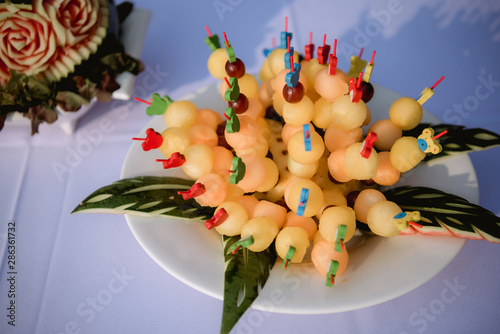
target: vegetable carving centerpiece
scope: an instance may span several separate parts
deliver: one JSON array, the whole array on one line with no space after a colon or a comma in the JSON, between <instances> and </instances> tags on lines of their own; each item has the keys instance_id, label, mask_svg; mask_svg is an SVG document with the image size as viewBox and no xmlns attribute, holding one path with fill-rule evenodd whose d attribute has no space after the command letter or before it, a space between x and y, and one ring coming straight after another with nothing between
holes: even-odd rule
<instances>
[{"instance_id":1,"label":"vegetable carving centerpiece","mask_svg":"<svg viewBox=\"0 0 500 334\"><path fill-rule=\"evenodd\" d=\"M257 296L277 258L282 271L311 260L327 287L334 287L349 264L349 241L358 233L388 237L417 233L449 236L500 242L500 219L490 212L459 197L425 187L395 187L402 174L431 158L500 144L500 136L482 129L465 129L444 124L433 126L422 124L422 104L431 97L437 84L425 89L418 99L403 97L393 102L387 118L370 124L370 112L366 104L375 92L370 80L374 65L374 51L369 63L361 59L361 55L352 57L350 70L345 72L337 67L336 40L332 49L325 36L315 59L312 41L306 46L304 59L291 45L292 34L285 29L281 34L281 45L265 52L267 56L259 75L262 85L246 71L244 63L238 58L225 33L223 44L207 29L209 35L205 40L212 50L208 63L208 71L220 81L220 96L228 103L225 110L198 109L191 101L173 101L155 94L146 111L148 115L162 113L166 127L161 133L148 128L142 145L144 150L159 149L167 159L159 159L164 169L181 168L190 180L162 177L144 177L122 180L91 195L76 208L74 212L108 212L147 215L162 215L196 219L223 236L226 278L222 332L228 332ZM242 302L238 296L241 281L245 282L245 296ZM391 186L391 190L383 192L379 186ZM167 189L160 191L164 184L171 184ZM249 263L258 263L249 270Z\"/></svg>"},{"instance_id":2,"label":"vegetable carving centerpiece","mask_svg":"<svg viewBox=\"0 0 500 334\"><path fill-rule=\"evenodd\" d=\"M130 3L124 3L115 8L111 0L62 0L56 1L40 0L12 2L8 0L0 2L0 131L3 126L8 114L15 111L20 112L31 120L32 134L37 133L39 124L43 122L51 123L57 120L56 106L65 111L76 111L83 105L88 104L93 97L105 102L109 101L112 92L120 87L115 80L116 75L126 71L136 74L142 70L142 64L124 53L123 46L118 42L119 25L129 13L132 7Z\"/></svg>"}]
</instances>

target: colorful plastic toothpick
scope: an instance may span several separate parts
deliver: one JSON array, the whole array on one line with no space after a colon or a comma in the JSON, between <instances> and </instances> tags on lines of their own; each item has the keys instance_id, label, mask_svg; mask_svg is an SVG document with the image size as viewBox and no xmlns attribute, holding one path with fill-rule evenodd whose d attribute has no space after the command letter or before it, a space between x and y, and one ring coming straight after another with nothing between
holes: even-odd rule
<instances>
[{"instance_id":1,"label":"colorful plastic toothpick","mask_svg":"<svg viewBox=\"0 0 500 334\"><path fill-rule=\"evenodd\" d=\"M157 162L162 162L164 170L165 169L166 169L178 167L182 166L186 161L185 157L184 155L179 153L180 152L173 152L169 158L170 159L156 159Z\"/></svg>"},{"instance_id":2,"label":"colorful plastic toothpick","mask_svg":"<svg viewBox=\"0 0 500 334\"><path fill-rule=\"evenodd\" d=\"M347 231L347 226L343 224L341 224L337 226L335 240L335 250L338 252L342 252L344 249L345 251L344 241Z\"/></svg>"},{"instance_id":3,"label":"colorful plastic toothpick","mask_svg":"<svg viewBox=\"0 0 500 334\"><path fill-rule=\"evenodd\" d=\"M334 285L335 278L339 267L339 265L338 261L332 260L330 260L330 263L328 268L326 280L325 285L328 287L333 287Z\"/></svg>"},{"instance_id":4,"label":"colorful plastic toothpick","mask_svg":"<svg viewBox=\"0 0 500 334\"><path fill-rule=\"evenodd\" d=\"M417 100L418 103L422 105L429 99L434 95L434 89L444 78L444 76L442 76L431 88L427 87L422 91Z\"/></svg>"},{"instance_id":5,"label":"colorful plastic toothpick","mask_svg":"<svg viewBox=\"0 0 500 334\"><path fill-rule=\"evenodd\" d=\"M401 231L407 230L410 224L414 227L422 228L422 225L421 225L415 222L422 220L421 219L421 215L419 211L414 211L410 212L402 212L393 217L393 221L396 227Z\"/></svg>"},{"instance_id":6,"label":"colorful plastic toothpick","mask_svg":"<svg viewBox=\"0 0 500 334\"><path fill-rule=\"evenodd\" d=\"M238 83L238 79L235 77L230 77L229 80L225 77L224 79L228 87L224 95L224 99L227 101L233 101L233 102L238 100L240 93L240 88Z\"/></svg>"},{"instance_id":7,"label":"colorful plastic toothpick","mask_svg":"<svg viewBox=\"0 0 500 334\"><path fill-rule=\"evenodd\" d=\"M336 74L337 64L338 60L336 56L337 40L336 38L334 41L334 44L333 53L329 55L329 73L330 75L334 75Z\"/></svg>"},{"instance_id":8,"label":"colorful plastic toothpick","mask_svg":"<svg viewBox=\"0 0 500 334\"><path fill-rule=\"evenodd\" d=\"M287 49L287 41L292 39L292 33L287 31L288 25L288 18L286 15L285 20L285 31L282 31L280 34L280 38L281 48Z\"/></svg>"},{"instance_id":9,"label":"colorful plastic toothpick","mask_svg":"<svg viewBox=\"0 0 500 334\"><path fill-rule=\"evenodd\" d=\"M369 82L371 77L374 65L374 59L376 52L377 51L373 51L371 59L367 66L366 66L364 74L363 81L368 82Z\"/></svg>"},{"instance_id":10,"label":"colorful plastic toothpick","mask_svg":"<svg viewBox=\"0 0 500 334\"><path fill-rule=\"evenodd\" d=\"M283 260L282 266L281 269L283 270L287 270L289 262L291 261L294 255L296 250L294 246L289 246L289 248L285 257Z\"/></svg>"},{"instance_id":11,"label":"colorful plastic toothpick","mask_svg":"<svg viewBox=\"0 0 500 334\"><path fill-rule=\"evenodd\" d=\"M309 189L307 188L302 188L298 207L296 213L299 216L303 216L307 204L309 192Z\"/></svg>"},{"instance_id":12,"label":"colorful plastic toothpick","mask_svg":"<svg viewBox=\"0 0 500 334\"><path fill-rule=\"evenodd\" d=\"M226 126L225 128L228 133L235 133L240 131L240 124L239 119L233 107L228 107L227 109L226 107L226 111L223 116L227 119Z\"/></svg>"},{"instance_id":13,"label":"colorful plastic toothpick","mask_svg":"<svg viewBox=\"0 0 500 334\"><path fill-rule=\"evenodd\" d=\"M230 183L235 184L239 183L244 177L246 172L246 166L245 164L240 157L233 157L231 170L229 170L229 173L231 173L230 178Z\"/></svg>"},{"instance_id":14,"label":"colorful plastic toothpick","mask_svg":"<svg viewBox=\"0 0 500 334\"><path fill-rule=\"evenodd\" d=\"M148 151L152 149L156 149L160 147L163 142L163 138L160 133L156 132L153 128L148 128L146 131L146 138L132 138L132 140L141 140L143 141L142 145L141 145L144 151Z\"/></svg>"},{"instance_id":15,"label":"colorful plastic toothpick","mask_svg":"<svg viewBox=\"0 0 500 334\"><path fill-rule=\"evenodd\" d=\"M213 217L205 221L205 225L208 230L209 228L209 230L222 224L229 216L227 212L224 208L220 208L214 215Z\"/></svg>"},{"instance_id":16,"label":"colorful plastic toothpick","mask_svg":"<svg viewBox=\"0 0 500 334\"><path fill-rule=\"evenodd\" d=\"M293 61L294 48L290 46L290 37L288 37L287 50L287 51L284 56L285 68L288 69L292 69Z\"/></svg>"},{"instance_id":17,"label":"colorful plastic toothpick","mask_svg":"<svg viewBox=\"0 0 500 334\"><path fill-rule=\"evenodd\" d=\"M305 151L310 151L312 150L311 141L311 134L310 125L308 124L303 124L303 134L305 149Z\"/></svg>"},{"instance_id":18,"label":"colorful plastic toothpick","mask_svg":"<svg viewBox=\"0 0 500 334\"><path fill-rule=\"evenodd\" d=\"M329 56L330 50L330 45L326 44L326 34L324 34L323 43L323 45L319 47L318 46L317 55L318 63L325 65L327 61Z\"/></svg>"},{"instance_id":19,"label":"colorful plastic toothpick","mask_svg":"<svg viewBox=\"0 0 500 334\"><path fill-rule=\"evenodd\" d=\"M285 75L285 81L288 87L296 87L300 77L301 65L300 63L293 63L293 68L293 72L292 70ZM291 56L292 59L292 63L293 61L293 56Z\"/></svg>"},{"instance_id":20,"label":"colorful plastic toothpick","mask_svg":"<svg viewBox=\"0 0 500 334\"><path fill-rule=\"evenodd\" d=\"M220 44L219 38L217 34L212 34L210 31L208 26L206 25L205 24L205 29L207 33L208 36L204 38L205 43L209 46L212 51L214 51L220 48L221 47Z\"/></svg>"},{"instance_id":21,"label":"colorful plastic toothpick","mask_svg":"<svg viewBox=\"0 0 500 334\"><path fill-rule=\"evenodd\" d=\"M230 246L229 250L230 250L232 254L235 254L238 250L242 248L246 248L250 246L254 243L254 239L252 235L250 235L246 237L241 239Z\"/></svg>"},{"instance_id":22,"label":"colorful plastic toothpick","mask_svg":"<svg viewBox=\"0 0 500 334\"><path fill-rule=\"evenodd\" d=\"M189 190L183 191L178 191L177 193L181 195L182 195L183 199L186 200L192 198L194 198L203 194L206 192L206 189L204 185L200 183L195 183Z\"/></svg>"},{"instance_id":23,"label":"colorful plastic toothpick","mask_svg":"<svg viewBox=\"0 0 500 334\"><path fill-rule=\"evenodd\" d=\"M310 61L313 58L314 50L315 45L312 42L312 32L310 32L309 43L309 44L305 46L305 54L304 58L306 61Z\"/></svg>"},{"instance_id":24,"label":"colorful plastic toothpick","mask_svg":"<svg viewBox=\"0 0 500 334\"><path fill-rule=\"evenodd\" d=\"M356 103L358 103L361 99L363 94L361 89L360 88L357 84L357 79L349 78L349 88L351 100L351 102Z\"/></svg>"},{"instance_id":25,"label":"colorful plastic toothpick","mask_svg":"<svg viewBox=\"0 0 500 334\"><path fill-rule=\"evenodd\" d=\"M367 66L367 61L361 59L364 49L365 48L361 48L359 55L360 56L352 55L350 59L351 64L349 69L348 76L351 77L357 76L360 72L364 71L366 64Z\"/></svg>"},{"instance_id":26,"label":"colorful plastic toothpick","mask_svg":"<svg viewBox=\"0 0 500 334\"><path fill-rule=\"evenodd\" d=\"M377 139L377 134L373 132L369 132L363 142L360 153L362 157L367 159L370 157L374 143Z\"/></svg>"},{"instance_id":27,"label":"colorful plastic toothpick","mask_svg":"<svg viewBox=\"0 0 500 334\"><path fill-rule=\"evenodd\" d=\"M235 53L233 48L228 40L225 32L223 32L224 39L227 53L228 54L229 62L233 63L234 62L236 61Z\"/></svg>"},{"instance_id":28,"label":"colorful plastic toothpick","mask_svg":"<svg viewBox=\"0 0 500 334\"><path fill-rule=\"evenodd\" d=\"M166 95L162 98L159 94L155 93L152 96L152 102L150 102L137 98L134 99L136 100L147 104L150 106L146 109L146 113L148 116L159 115L163 115L165 112L167 108L173 101L167 96Z\"/></svg>"},{"instance_id":29,"label":"colorful plastic toothpick","mask_svg":"<svg viewBox=\"0 0 500 334\"><path fill-rule=\"evenodd\" d=\"M423 130L422 134L418 137L417 142L422 152L427 153L437 154L441 152L442 147L437 141L438 138L446 134L448 131L446 130L441 133L437 135L434 135L434 130L431 128L427 128Z\"/></svg>"}]
</instances>

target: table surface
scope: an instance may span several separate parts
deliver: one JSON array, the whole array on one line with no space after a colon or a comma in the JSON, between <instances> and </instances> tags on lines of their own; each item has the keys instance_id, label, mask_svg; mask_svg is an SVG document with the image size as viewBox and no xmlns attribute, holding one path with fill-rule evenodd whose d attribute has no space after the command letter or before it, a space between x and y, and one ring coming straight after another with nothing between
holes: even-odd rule
<instances>
[{"instance_id":1,"label":"table surface","mask_svg":"<svg viewBox=\"0 0 500 334\"><path fill-rule=\"evenodd\" d=\"M123 162L132 140L148 121L142 104L132 101L114 101L107 104L98 103L79 120L75 133L70 136L56 126L42 126L40 134L30 137L28 127L7 126L0 133L0 245L1 271L0 282L0 333L214 333L219 332L222 302L190 288L166 272L149 257L134 238L122 215L70 215L73 208L92 191L119 179ZM156 91L177 99L193 90L215 82L206 69L206 60L210 51L203 42L206 24L215 33L227 32L239 57L245 61L248 72L257 72L264 59L263 52L284 28L284 18L288 15L288 30L294 33L294 43L301 51L313 30L316 46L325 32L329 39L338 38L339 67L347 70L350 56L365 47L365 58L377 51L372 81L406 96L416 97L424 87L431 85L443 75L447 76L425 107L444 122L500 132L500 64L500 3L496 1L393 0L344 2L338 1L264 1L222 0L186 2L150 0L135 5L152 11L152 15L141 57L147 69L135 79L134 96L148 98ZM468 241L462 251L442 272L415 290L388 302L355 311L318 315L292 315L248 310L232 333L329 333L335 331L353 333L496 333L500 324L500 283L500 246L483 241ZM500 214L499 148L469 154L477 173L481 205L496 214ZM16 237L16 255L15 298L8 297L10 286L7 264L8 225L15 221ZM8 325L7 308L14 298L16 307L16 327Z\"/></svg>"}]
</instances>

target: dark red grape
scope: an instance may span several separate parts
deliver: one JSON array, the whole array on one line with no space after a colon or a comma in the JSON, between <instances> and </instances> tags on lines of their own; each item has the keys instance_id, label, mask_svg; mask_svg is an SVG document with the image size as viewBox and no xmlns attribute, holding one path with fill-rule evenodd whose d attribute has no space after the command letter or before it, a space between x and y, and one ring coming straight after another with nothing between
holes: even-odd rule
<instances>
[{"instance_id":1,"label":"dark red grape","mask_svg":"<svg viewBox=\"0 0 500 334\"><path fill-rule=\"evenodd\" d=\"M299 82L298 81L296 87L291 87L285 84L283 88L283 96L286 101L290 103L297 103L301 101L304 95L304 86Z\"/></svg>"},{"instance_id":2,"label":"dark red grape","mask_svg":"<svg viewBox=\"0 0 500 334\"><path fill-rule=\"evenodd\" d=\"M240 93L238 99L235 101L228 101L228 106L234 108L236 114L240 114L246 112L244 111L248 110L249 103L248 99L244 94Z\"/></svg>"},{"instance_id":3,"label":"dark red grape","mask_svg":"<svg viewBox=\"0 0 500 334\"><path fill-rule=\"evenodd\" d=\"M357 198L360 192L361 191L352 191L346 196L347 204L348 207L354 208L354 205Z\"/></svg>"},{"instance_id":4,"label":"dark red grape","mask_svg":"<svg viewBox=\"0 0 500 334\"><path fill-rule=\"evenodd\" d=\"M233 62L227 61L225 65L225 69L228 76L231 77L242 78L245 73L245 66L243 62L238 58Z\"/></svg>"},{"instance_id":5,"label":"dark red grape","mask_svg":"<svg viewBox=\"0 0 500 334\"><path fill-rule=\"evenodd\" d=\"M371 100L374 94L374 88L372 84L368 82L362 81L360 85L360 87L362 91L362 100L366 103Z\"/></svg>"}]
</instances>

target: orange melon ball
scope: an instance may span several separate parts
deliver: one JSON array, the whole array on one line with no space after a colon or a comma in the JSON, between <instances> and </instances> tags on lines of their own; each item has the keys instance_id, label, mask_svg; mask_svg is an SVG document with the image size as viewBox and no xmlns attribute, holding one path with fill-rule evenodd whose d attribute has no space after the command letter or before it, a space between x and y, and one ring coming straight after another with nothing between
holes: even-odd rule
<instances>
[{"instance_id":1,"label":"orange melon ball","mask_svg":"<svg viewBox=\"0 0 500 334\"><path fill-rule=\"evenodd\" d=\"M271 81L273 80L269 79L271 80L263 81L263 83L259 88L259 94L258 98L264 108L268 108L268 107L272 106L272 97L274 93L274 89L272 88Z\"/></svg>"},{"instance_id":2,"label":"orange melon ball","mask_svg":"<svg viewBox=\"0 0 500 334\"><path fill-rule=\"evenodd\" d=\"M254 239L254 243L247 248L254 252L259 252L267 249L275 238L279 231L277 226L273 219L269 217L256 217L249 220L241 229L241 239L245 238L251 235Z\"/></svg>"},{"instance_id":3,"label":"orange melon ball","mask_svg":"<svg viewBox=\"0 0 500 334\"><path fill-rule=\"evenodd\" d=\"M251 195L244 195L234 200L243 206L247 212L249 218L253 218L253 216L252 215L255 207L259 202L259 201L255 196Z\"/></svg>"},{"instance_id":4,"label":"orange melon ball","mask_svg":"<svg viewBox=\"0 0 500 334\"><path fill-rule=\"evenodd\" d=\"M331 124L327 129L324 136L324 141L327 148L330 152L346 147L357 142L361 139L363 132L361 128L359 127L349 130L345 130L340 128L333 124Z\"/></svg>"},{"instance_id":5,"label":"orange melon ball","mask_svg":"<svg viewBox=\"0 0 500 334\"><path fill-rule=\"evenodd\" d=\"M345 157L345 152L346 148L342 148L334 151L330 154L327 160L328 168L331 175L336 181L341 182L347 182L352 179L346 174L344 165Z\"/></svg>"},{"instance_id":6,"label":"orange melon ball","mask_svg":"<svg viewBox=\"0 0 500 334\"><path fill-rule=\"evenodd\" d=\"M277 234L275 245L277 253L280 258L285 259L286 256L291 246L295 247L295 252L289 262L296 263L301 263L303 260L310 243L309 237L306 231L300 227L285 227Z\"/></svg>"},{"instance_id":7,"label":"orange melon ball","mask_svg":"<svg viewBox=\"0 0 500 334\"><path fill-rule=\"evenodd\" d=\"M331 110L333 101L329 101L323 98L318 98L314 103L314 113L312 121L318 128L326 129L331 123Z\"/></svg>"},{"instance_id":8,"label":"orange melon ball","mask_svg":"<svg viewBox=\"0 0 500 334\"><path fill-rule=\"evenodd\" d=\"M249 218L247 213L245 209L239 203L227 201L219 205L215 211L216 212L221 209L223 209L227 212L228 216L224 222L215 228L217 232L223 235L232 236L239 235L243 226L248 222Z\"/></svg>"},{"instance_id":9,"label":"orange melon ball","mask_svg":"<svg viewBox=\"0 0 500 334\"><path fill-rule=\"evenodd\" d=\"M222 117L220 114L213 110L208 108L205 108L197 110L197 114L196 119L193 125L205 125L216 131L219 124L222 123Z\"/></svg>"},{"instance_id":10,"label":"orange melon ball","mask_svg":"<svg viewBox=\"0 0 500 334\"><path fill-rule=\"evenodd\" d=\"M253 192L257 190L262 184L266 178L266 174L267 170L262 158L249 154L240 157L246 168L244 177L236 185L241 188L245 193Z\"/></svg>"},{"instance_id":11,"label":"orange melon ball","mask_svg":"<svg viewBox=\"0 0 500 334\"><path fill-rule=\"evenodd\" d=\"M373 132L377 134L377 138L373 145L378 149L384 151L389 151L398 138L402 138L402 129L396 125L389 119L383 119L375 122L369 127L369 132Z\"/></svg>"},{"instance_id":12,"label":"orange melon ball","mask_svg":"<svg viewBox=\"0 0 500 334\"><path fill-rule=\"evenodd\" d=\"M317 230L317 225L312 217L308 217L298 216L294 211L289 211L286 215L285 221L282 227L300 227L307 232L309 241L312 241Z\"/></svg>"},{"instance_id":13,"label":"orange melon ball","mask_svg":"<svg viewBox=\"0 0 500 334\"><path fill-rule=\"evenodd\" d=\"M299 205L305 205L305 207L302 216L307 217L311 217L317 214L321 208L323 204L324 198L322 190L317 184L310 180L299 180L291 185L290 190L287 197L285 195L285 201L288 207L295 212L298 212ZM308 198L306 203L301 203L301 199L302 189L308 189Z\"/></svg>"},{"instance_id":14,"label":"orange melon ball","mask_svg":"<svg viewBox=\"0 0 500 334\"><path fill-rule=\"evenodd\" d=\"M283 104L282 115L286 123L295 126L299 126L303 124L309 123L313 118L314 114L314 105L312 101L305 95L300 102L294 103L290 103L286 102Z\"/></svg>"},{"instance_id":15,"label":"orange melon ball","mask_svg":"<svg viewBox=\"0 0 500 334\"><path fill-rule=\"evenodd\" d=\"M214 157L215 157L212 172L224 176L228 176L228 170L231 168L233 156L232 152L226 148L221 146L216 146L212 148Z\"/></svg>"},{"instance_id":16,"label":"orange melon ball","mask_svg":"<svg viewBox=\"0 0 500 334\"><path fill-rule=\"evenodd\" d=\"M287 213L287 209L284 207L274 203L266 200L260 200L255 206L251 215L253 217L262 217L264 216L273 218L273 220L276 224L279 230L283 226Z\"/></svg>"},{"instance_id":17,"label":"orange melon ball","mask_svg":"<svg viewBox=\"0 0 500 334\"><path fill-rule=\"evenodd\" d=\"M399 178L400 178L401 174L392 164L390 160L390 152L384 151L378 153L379 162L376 175L371 179L377 184L385 186L389 186L393 185L398 182Z\"/></svg>"},{"instance_id":18,"label":"orange melon ball","mask_svg":"<svg viewBox=\"0 0 500 334\"><path fill-rule=\"evenodd\" d=\"M346 225L347 231L343 242L348 242L353 236L356 229L356 219L355 215L354 210L346 206L336 206L325 209L319 221L319 230L324 240L331 242L335 242L337 235L337 230L338 226L342 225Z\"/></svg>"},{"instance_id":19,"label":"orange melon ball","mask_svg":"<svg viewBox=\"0 0 500 334\"><path fill-rule=\"evenodd\" d=\"M376 151L372 147L370 156L367 158L363 157L360 153L363 145L363 143L355 143L347 147L345 153L344 164L344 168L346 175L352 179L363 180L367 180L373 178L376 174L378 163L378 156Z\"/></svg>"},{"instance_id":20,"label":"orange melon ball","mask_svg":"<svg viewBox=\"0 0 500 334\"><path fill-rule=\"evenodd\" d=\"M310 136L311 146L311 150L307 151L306 150L304 139L304 131L302 130L293 134L290 139L287 146L290 157L295 161L299 163L304 165L311 164L319 160L323 154L324 150L324 143L322 137L311 127Z\"/></svg>"},{"instance_id":21,"label":"orange melon ball","mask_svg":"<svg viewBox=\"0 0 500 334\"><path fill-rule=\"evenodd\" d=\"M285 69L285 66L284 57L287 52L287 49L281 48L277 48L272 50L270 54L268 55L269 63L272 72L275 77L281 70ZM293 57L294 59L294 63L298 63L299 61L299 56L297 51L294 51Z\"/></svg>"},{"instance_id":22,"label":"orange melon ball","mask_svg":"<svg viewBox=\"0 0 500 334\"><path fill-rule=\"evenodd\" d=\"M364 102L361 100L357 102L351 102L351 99L349 95L343 95L334 100L331 111L332 113L331 120L332 124L334 124L338 127L344 130L350 130L362 126L366 118L367 112L367 108Z\"/></svg>"},{"instance_id":23,"label":"orange melon ball","mask_svg":"<svg viewBox=\"0 0 500 334\"><path fill-rule=\"evenodd\" d=\"M227 196L228 192L228 185L226 180L220 175L212 173L204 175L197 179L196 183L200 183L204 185L206 190L204 193L196 197L195 198L196 202L202 206L216 207L224 202Z\"/></svg>"},{"instance_id":24,"label":"orange melon ball","mask_svg":"<svg viewBox=\"0 0 500 334\"><path fill-rule=\"evenodd\" d=\"M243 150L249 148L257 143L258 139L259 130L259 126L257 122L249 116L243 115L238 115L239 120L240 124L240 130L237 132L231 133L225 130L225 138L228 144L234 148Z\"/></svg>"},{"instance_id":25,"label":"orange melon ball","mask_svg":"<svg viewBox=\"0 0 500 334\"><path fill-rule=\"evenodd\" d=\"M375 189L365 189L359 193L356 199L354 206L354 211L357 219L361 222L366 223L367 221L367 217L369 209L376 203L381 201L385 201L386 199L385 195L381 192Z\"/></svg>"},{"instance_id":26,"label":"orange melon ball","mask_svg":"<svg viewBox=\"0 0 500 334\"><path fill-rule=\"evenodd\" d=\"M210 147L214 147L218 145L218 136L215 130L214 130L208 126L200 124L195 124L189 128L188 133L190 138L191 144L202 144L206 145Z\"/></svg>"},{"instance_id":27,"label":"orange melon ball","mask_svg":"<svg viewBox=\"0 0 500 334\"><path fill-rule=\"evenodd\" d=\"M331 260L337 261L339 265L336 275L339 275L343 273L347 267L348 261L348 254L346 250L342 250L341 252L336 251L336 247L334 243L329 242L325 240L319 240L314 246L311 253L311 259L314 265L317 270L321 275L326 276L330 265Z\"/></svg>"},{"instance_id":28,"label":"orange melon ball","mask_svg":"<svg viewBox=\"0 0 500 334\"><path fill-rule=\"evenodd\" d=\"M197 179L206 174L210 173L213 167L214 157L213 152L211 147L201 144L196 144L188 147L184 152L184 154L186 161L181 167L186 175L193 179Z\"/></svg>"},{"instance_id":29,"label":"orange melon ball","mask_svg":"<svg viewBox=\"0 0 500 334\"><path fill-rule=\"evenodd\" d=\"M338 68L335 75L330 75L328 67L324 68L318 71L314 80L314 86L319 95L325 99L331 101L349 92L348 81L346 74Z\"/></svg>"},{"instance_id":30,"label":"orange melon ball","mask_svg":"<svg viewBox=\"0 0 500 334\"><path fill-rule=\"evenodd\" d=\"M163 139L162 145L158 149L163 153L166 158L170 158L171 154L176 152L183 153L191 144L189 136L186 130L176 127L166 128L161 134Z\"/></svg>"}]
</instances>

